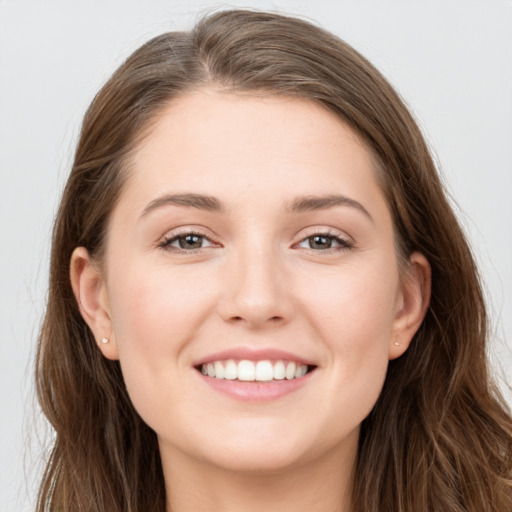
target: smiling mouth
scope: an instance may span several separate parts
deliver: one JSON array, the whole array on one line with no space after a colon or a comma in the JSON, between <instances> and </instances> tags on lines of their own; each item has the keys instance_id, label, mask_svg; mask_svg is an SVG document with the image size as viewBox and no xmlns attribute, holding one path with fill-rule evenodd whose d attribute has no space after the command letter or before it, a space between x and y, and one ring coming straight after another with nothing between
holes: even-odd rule
<instances>
[{"instance_id":1,"label":"smiling mouth","mask_svg":"<svg viewBox=\"0 0 512 512\"><path fill-rule=\"evenodd\" d=\"M201 364L195 367L199 371L205 376L216 379L223 380L232 380L246 382L271 382L298 379L311 372L316 368L316 366L297 363L290 361L276 360L278 361L264 360L255 361L247 360L230 360L219 360Z\"/></svg>"}]
</instances>

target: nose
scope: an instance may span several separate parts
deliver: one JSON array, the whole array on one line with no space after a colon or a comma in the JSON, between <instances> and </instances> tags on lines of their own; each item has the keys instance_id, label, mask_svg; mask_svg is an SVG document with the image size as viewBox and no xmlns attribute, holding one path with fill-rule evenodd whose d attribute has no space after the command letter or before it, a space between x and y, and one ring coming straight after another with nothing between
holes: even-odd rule
<instances>
[{"instance_id":1,"label":"nose","mask_svg":"<svg viewBox=\"0 0 512 512\"><path fill-rule=\"evenodd\" d=\"M258 251L249 251L237 255L234 261L227 262L223 281L221 297L218 303L218 311L223 320L230 323L236 323L254 329L285 324L292 318L294 310L291 284L280 258L270 249Z\"/></svg>"}]
</instances>

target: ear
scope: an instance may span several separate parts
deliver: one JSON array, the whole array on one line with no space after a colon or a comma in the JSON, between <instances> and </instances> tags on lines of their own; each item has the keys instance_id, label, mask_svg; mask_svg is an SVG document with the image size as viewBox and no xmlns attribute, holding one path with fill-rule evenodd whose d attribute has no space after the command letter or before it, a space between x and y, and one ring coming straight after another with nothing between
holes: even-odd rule
<instances>
[{"instance_id":1,"label":"ear","mask_svg":"<svg viewBox=\"0 0 512 512\"><path fill-rule=\"evenodd\" d=\"M83 247L77 247L72 254L70 264L70 278L72 287L81 315L91 330L98 346L105 357L114 360L118 359L118 350L113 330L107 293L105 282L99 270L92 261L87 250ZM108 339L108 343L101 342L104 338Z\"/></svg>"},{"instance_id":2,"label":"ear","mask_svg":"<svg viewBox=\"0 0 512 512\"><path fill-rule=\"evenodd\" d=\"M400 290L397 302L396 314L393 323L392 335L390 340L389 351L389 360L400 357L408 348L415 334L423 321L429 305L431 289L431 268L427 259L421 253L415 252L410 256L408 266L402 278Z\"/></svg>"}]
</instances>

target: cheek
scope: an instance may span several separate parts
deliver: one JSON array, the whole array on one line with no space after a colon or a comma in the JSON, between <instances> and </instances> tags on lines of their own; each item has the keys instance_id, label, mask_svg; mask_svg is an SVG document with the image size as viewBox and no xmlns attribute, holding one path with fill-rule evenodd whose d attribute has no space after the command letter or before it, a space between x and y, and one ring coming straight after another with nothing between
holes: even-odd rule
<instances>
[{"instance_id":1,"label":"cheek","mask_svg":"<svg viewBox=\"0 0 512 512\"><path fill-rule=\"evenodd\" d=\"M343 414L351 413L361 421L369 412L380 394L387 370L389 345L391 336L398 282L398 274L393 271L393 265L386 272L384 266L353 266L335 274L327 280L316 280L314 286L309 288L309 302L304 309L309 312L310 322L327 347L330 359L328 363L333 370L332 393L328 394L333 400L330 406L341 410Z\"/></svg>"},{"instance_id":2,"label":"cheek","mask_svg":"<svg viewBox=\"0 0 512 512\"><path fill-rule=\"evenodd\" d=\"M174 271L156 266L137 274L132 264L129 272L123 272L123 264L110 274L110 290L109 299L111 310L113 329L119 349L119 358L127 388L134 405L142 417L150 420L152 414L164 405L158 403L162 396L162 386L167 387L170 392L176 392L176 399L179 400L179 390L173 390L177 377L189 369L190 362L183 355L183 349L194 339L209 313L215 301L210 295L212 287L193 285L197 281L201 281L201 276L192 276L182 271Z\"/></svg>"},{"instance_id":3,"label":"cheek","mask_svg":"<svg viewBox=\"0 0 512 512\"><path fill-rule=\"evenodd\" d=\"M178 268L170 268L163 265L148 265L139 273L132 271L136 265L131 264L131 272L123 273L122 268L112 276L109 287L113 292L109 297L116 336L119 337L120 350L133 344L146 348L155 347L160 343L165 347L176 349L176 345L189 336L208 312L208 305L213 302L209 286L202 286L206 277L197 273L191 273Z\"/></svg>"},{"instance_id":4,"label":"cheek","mask_svg":"<svg viewBox=\"0 0 512 512\"><path fill-rule=\"evenodd\" d=\"M386 266L384 262L379 265L359 264L347 265L342 270L336 269L310 280L301 293L305 305L304 309L309 312L312 323L326 335L337 347L348 346L347 342L359 340L353 347L375 346L384 339L388 340L395 314L398 288L398 274L393 265Z\"/></svg>"}]
</instances>

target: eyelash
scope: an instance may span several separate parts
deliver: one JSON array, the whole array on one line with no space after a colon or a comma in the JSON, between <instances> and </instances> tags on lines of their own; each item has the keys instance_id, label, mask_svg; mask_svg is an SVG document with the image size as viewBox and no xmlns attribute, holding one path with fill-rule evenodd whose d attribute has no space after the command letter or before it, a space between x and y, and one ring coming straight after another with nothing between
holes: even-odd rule
<instances>
[{"instance_id":1,"label":"eyelash","mask_svg":"<svg viewBox=\"0 0 512 512\"><path fill-rule=\"evenodd\" d=\"M331 247L321 250L317 250L310 247L305 249L315 252L329 253L343 251L348 250L353 248L354 246L353 242L349 241L349 240L331 232L328 231L324 232L315 232L301 239L295 246L299 246L301 244L317 237L326 238L332 242L336 242L339 246Z\"/></svg>"},{"instance_id":2,"label":"eyelash","mask_svg":"<svg viewBox=\"0 0 512 512\"><path fill-rule=\"evenodd\" d=\"M169 237L165 237L159 245L160 248L179 254L197 254L207 247L221 245L200 232L190 231L180 233ZM354 244L350 241L335 234L327 231L328 232L314 232L303 238L292 247L301 247L299 245L317 237L322 237L338 244L338 246L328 248L320 250L314 249L310 247L304 249L318 253L330 253L349 250L353 248ZM209 246L189 249L174 247L171 244L189 236L194 236L207 241L211 244Z\"/></svg>"},{"instance_id":3,"label":"eyelash","mask_svg":"<svg viewBox=\"0 0 512 512\"><path fill-rule=\"evenodd\" d=\"M211 246L218 245L219 244L200 232L190 231L180 233L176 234L170 237L164 237L163 241L159 245L160 248L179 254L196 254L204 249L206 247L195 248L191 249L187 249L176 247L171 246L171 244L185 238L189 236L195 236L204 240L210 241Z\"/></svg>"}]
</instances>

